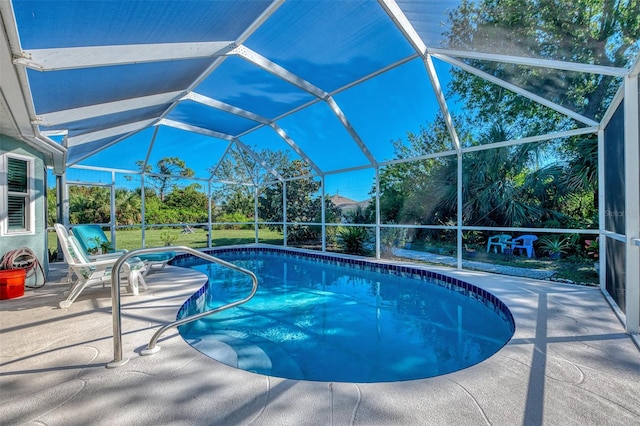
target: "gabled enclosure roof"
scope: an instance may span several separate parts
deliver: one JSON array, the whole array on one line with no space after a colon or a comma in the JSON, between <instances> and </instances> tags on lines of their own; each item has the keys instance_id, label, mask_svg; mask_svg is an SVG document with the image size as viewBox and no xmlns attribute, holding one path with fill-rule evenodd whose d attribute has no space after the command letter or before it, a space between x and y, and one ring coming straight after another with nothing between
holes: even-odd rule
<instances>
[{"instance_id":1,"label":"gabled enclosure roof","mask_svg":"<svg viewBox=\"0 0 640 426\"><path fill-rule=\"evenodd\" d=\"M391 142L441 113L448 125L452 151L461 149L452 118L457 112L456 101L443 96L451 68L462 69L574 119L576 128L598 126L598 118L581 114L578 105L558 105L530 87L519 87L504 76L493 76L474 68L469 59L505 63L505 69L515 65L617 77L627 75L628 68L608 66L595 57L591 63L576 63L560 49L544 58L530 56L531 46L547 41L534 37L523 41L497 29L492 37L502 41L500 51L491 51L482 40L470 41L464 48L447 46L444 35L449 31L449 14L461 5L455 0L249 1L172 0L154 1L115 0L65 1L14 0L0 3L3 24L32 125L37 135L47 135L66 148L66 165L85 164L137 169L134 163L170 155L205 160L206 166L195 171L206 179L233 144L253 156L258 149L282 149L307 162L316 174L377 165L391 158ZM579 45L578 35L567 34L566 45ZM581 3L567 2L568 17Z\"/></svg>"}]
</instances>

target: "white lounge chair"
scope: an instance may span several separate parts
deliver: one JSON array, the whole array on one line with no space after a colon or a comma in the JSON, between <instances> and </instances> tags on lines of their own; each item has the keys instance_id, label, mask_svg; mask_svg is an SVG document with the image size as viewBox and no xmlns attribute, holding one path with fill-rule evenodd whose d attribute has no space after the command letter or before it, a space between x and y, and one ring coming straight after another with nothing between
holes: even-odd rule
<instances>
[{"instance_id":1,"label":"white lounge chair","mask_svg":"<svg viewBox=\"0 0 640 426\"><path fill-rule=\"evenodd\" d=\"M69 235L65 227L60 224L55 224L54 227L59 240L61 248L68 266L74 273L78 277L76 281L71 284L67 298L59 303L60 308L68 308L85 288L94 285L111 283L111 275L112 269L119 257L114 257L98 260L90 260L81 248L73 235ZM138 285L142 285L146 290L146 284L143 277L145 270L144 262L134 257L127 260L123 266L122 271L122 277L126 280L123 284L128 284L133 295L138 295Z\"/></svg>"},{"instance_id":2,"label":"white lounge chair","mask_svg":"<svg viewBox=\"0 0 640 426\"><path fill-rule=\"evenodd\" d=\"M79 244L80 249L87 253L98 244L110 245L110 242L102 229L99 225L91 224L89 225L74 225L71 232ZM171 251L142 254L136 257L144 262L146 266L145 275L152 271L158 271L163 269L169 261L175 257L176 253ZM90 260L99 260L115 256L116 258L127 252L127 250L118 250L112 249L108 252L101 255L87 255Z\"/></svg>"}]
</instances>

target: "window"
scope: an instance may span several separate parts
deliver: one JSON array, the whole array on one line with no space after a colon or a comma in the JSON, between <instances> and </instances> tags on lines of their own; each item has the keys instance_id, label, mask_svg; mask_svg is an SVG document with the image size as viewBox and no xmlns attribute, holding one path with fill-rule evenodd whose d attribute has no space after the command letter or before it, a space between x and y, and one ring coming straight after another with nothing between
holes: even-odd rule
<instances>
[{"instance_id":1,"label":"window","mask_svg":"<svg viewBox=\"0 0 640 426\"><path fill-rule=\"evenodd\" d=\"M7 214L3 219L3 224L2 229L4 234L33 232L33 227L34 220L33 213L31 183L33 172L33 160L26 157L12 156L6 155L5 160L2 165L5 172L6 180L6 194L3 198Z\"/></svg>"}]
</instances>

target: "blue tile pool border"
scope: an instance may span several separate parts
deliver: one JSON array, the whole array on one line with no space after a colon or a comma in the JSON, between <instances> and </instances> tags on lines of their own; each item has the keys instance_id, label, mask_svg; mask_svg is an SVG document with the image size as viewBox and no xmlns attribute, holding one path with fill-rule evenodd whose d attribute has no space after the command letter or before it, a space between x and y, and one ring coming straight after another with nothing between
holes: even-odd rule
<instances>
[{"instance_id":1,"label":"blue tile pool border","mask_svg":"<svg viewBox=\"0 0 640 426\"><path fill-rule=\"evenodd\" d=\"M225 253L231 253L243 255L249 257L256 252L273 254L304 259L311 259L332 265L349 266L369 271L416 279L428 282L475 299L493 311L509 325L511 332L515 332L515 321L512 314L506 305L497 297L488 291L462 280L447 275L413 266L388 263L382 263L362 258L343 257L339 255L322 252L316 253L294 250L281 247L249 247L231 247L207 249L201 251L207 254L214 256ZM176 317L181 318L186 313L192 313L200 310L204 301L203 296L207 288L207 283L183 303ZM207 263L205 260L197 258L189 254L178 254L170 263L175 266L187 267Z\"/></svg>"}]
</instances>

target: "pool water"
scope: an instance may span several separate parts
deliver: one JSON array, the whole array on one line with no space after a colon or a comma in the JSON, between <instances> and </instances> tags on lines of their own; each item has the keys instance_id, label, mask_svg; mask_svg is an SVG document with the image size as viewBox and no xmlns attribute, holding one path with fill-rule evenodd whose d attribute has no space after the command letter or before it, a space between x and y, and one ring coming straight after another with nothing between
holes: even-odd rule
<instances>
[{"instance_id":1,"label":"pool water","mask_svg":"<svg viewBox=\"0 0 640 426\"><path fill-rule=\"evenodd\" d=\"M400 381L432 377L463 369L483 361L499 350L513 336L514 328L510 315L503 314L504 306L498 309L492 304L483 303L474 292L471 298L458 288L453 290L432 278L419 279L383 272L275 253L251 252L213 254L223 259L254 272L259 279L259 289L253 299L245 304L180 327L180 333L192 346L213 358L235 367L271 376L317 381L352 382L377 382ZM191 266L209 275L209 282L203 294L191 304L189 310L211 309L246 297L251 288L251 282L246 276L214 264Z\"/></svg>"}]
</instances>

